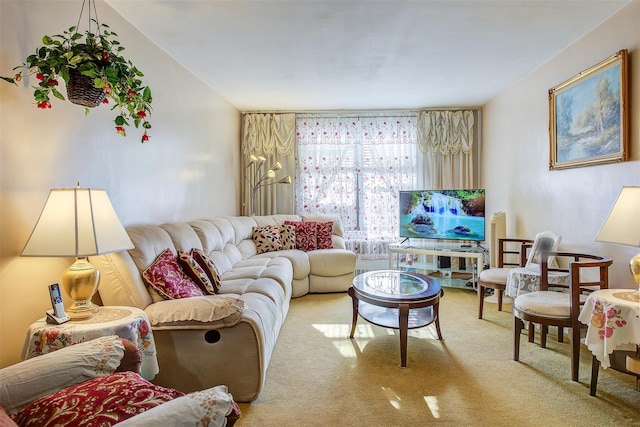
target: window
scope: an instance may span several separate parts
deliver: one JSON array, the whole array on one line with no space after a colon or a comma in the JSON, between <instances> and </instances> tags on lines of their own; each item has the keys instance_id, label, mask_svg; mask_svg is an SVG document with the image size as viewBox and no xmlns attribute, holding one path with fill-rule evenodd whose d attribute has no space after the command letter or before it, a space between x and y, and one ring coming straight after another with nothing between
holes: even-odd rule
<instances>
[{"instance_id":1,"label":"window","mask_svg":"<svg viewBox=\"0 0 640 427\"><path fill-rule=\"evenodd\" d=\"M388 243L398 239L398 194L401 189L415 189L417 185L417 173L420 156L416 140L416 126L417 114L409 113L400 115L383 114L355 115L298 114L296 118L297 146L298 150L296 162L296 203L298 212L337 214L342 218L345 229L348 248L358 253L365 260L386 257Z\"/></svg>"}]
</instances>

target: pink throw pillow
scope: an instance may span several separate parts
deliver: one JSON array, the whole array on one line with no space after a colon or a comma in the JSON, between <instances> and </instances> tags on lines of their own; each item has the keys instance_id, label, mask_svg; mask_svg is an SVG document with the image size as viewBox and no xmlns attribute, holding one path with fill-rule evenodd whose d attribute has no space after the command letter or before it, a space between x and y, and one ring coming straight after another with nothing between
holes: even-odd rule
<instances>
[{"instance_id":1,"label":"pink throw pillow","mask_svg":"<svg viewBox=\"0 0 640 427\"><path fill-rule=\"evenodd\" d=\"M204 294L208 295L212 295L216 293L215 289L211 281L205 271L190 253L183 251L179 251L177 260L179 265L191 280L197 284Z\"/></svg>"},{"instance_id":2,"label":"pink throw pillow","mask_svg":"<svg viewBox=\"0 0 640 427\"><path fill-rule=\"evenodd\" d=\"M214 289L214 293L218 293L220 290L222 285L220 276L215 265L211 259L201 250L197 248L194 248L190 251L193 257L203 269L212 283Z\"/></svg>"},{"instance_id":3,"label":"pink throw pillow","mask_svg":"<svg viewBox=\"0 0 640 427\"><path fill-rule=\"evenodd\" d=\"M328 221L324 222L317 222L317 249L332 249L333 247L332 233L333 227L333 221Z\"/></svg>"},{"instance_id":4,"label":"pink throw pillow","mask_svg":"<svg viewBox=\"0 0 640 427\"><path fill-rule=\"evenodd\" d=\"M81 426L111 426L145 411L179 397L184 396L183 392L152 384L133 372L120 372L89 380L34 401L18 412L15 421L21 426L62 426L66 425Z\"/></svg>"},{"instance_id":5,"label":"pink throw pillow","mask_svg":"<svg viewBox=\"0 0 640 427\"><path fill-rule=\"evenodd\" d=\"M285 224L294 225L296 228L296 249L305 251L309 251L317 249L317 222L303 222L285 221Z\"/></svg>"},{"instance_id":6,"label":"pink throw pillow","mask_svg":"<svg viewBox=\"0 0 640 427\"><path fill-rule=\"evenodd\" d=\"M166 299L177 299L195 296L202 296L203 294L199 287L183 272L171 250L168 248L163 251L149 267L145 269L142 275L149 285L158 292Z\"/></svg>"},{"instance_id":7,"label":"pink throw pillow","mask_svg":"<svg viewBox=\"0 0 640 427\"><path fill-rule=\"evenodd\" d=\"M278 251L282 249L282 243L280 233L278 226L266 225L268 226L257 227L253 227L252 237L258 254L275 251Z\"/></svg>"}]
</instances>

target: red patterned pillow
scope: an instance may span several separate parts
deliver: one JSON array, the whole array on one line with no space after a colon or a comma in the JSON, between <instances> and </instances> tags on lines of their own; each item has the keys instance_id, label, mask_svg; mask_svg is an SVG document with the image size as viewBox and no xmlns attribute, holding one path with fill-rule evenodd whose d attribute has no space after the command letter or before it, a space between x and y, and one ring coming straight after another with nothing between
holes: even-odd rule
<instances>
[{"instance_id":1,"label":"red patterned pillow","mask_svg":"<svg viewBox=\"0 0 640 427\"><path fill-rule=\"evenodd\" d=\"M282 250L289 250L296 249L296 227L292 225L288 224L284 224L279 226L279 230L282 242Z\"/></svg>"},{"instance_id":2,"label":"red patterned pillow","mask_svg":"<svg viewBox=\"0 0 640 427\"><path fill-rule=\"evenodd\" d=\"M132 417L147 410L184 395L181 391L155 385L145 380L136 373L130 372L121 372L90 380L36 400L31 403L18 412L15 421L21 426L61 426L65 425L82 426L109 426Z\"/></svg>"},{"instance_id":3,"label":"red patterned pillow","mask_svg":"<svg viewBox=\"0 0 640 427\"><path fill-rule=\"evenodd\" d=\"M317 234L316 232L317 240L317 249L329 249L333 248L332 234L333 226L333 221L328 221L324 222L317 222Z\"/></svg>"},{"instance_id":4,"label":"red patterned pillow","mask_svg":"<svg viewBox=\"0 0 640 427\"><path fill-rule=\"evenodd\" d=\"M180 267L200 288L204 294L212 295L216 293L215 289L211 281L205 271L189 252L179 251L177 260Z\"/></svg>"},{"instance_id":5,"label":"red patterned pillow","mask_svg":"<svg viewBox=\"0 0 640 427\"><path fill-rule=\"evenodd\" d=\"M317 226L316 222L303 222L285 221L285 224L294 225L296 228L296 248L300 250L307 251L313 250L317 249L317 239L316 234L317 230Z\"/></svg>"},{"instance_id":6,"label":"red patterned pillow","mask_svg":"<svg viewBox=\"0 0 640 427\"><path fill-rule=\"evenodd\" d=\"M218 293L222 285L220 276L215 265L211 259L201 250L197 248L193 248L191 251L191 254L196 261L203 269L213 285L214 293Z\"/></svg>"},{"instance_id":7,"label":"red patterned pillow","mask_svg":"<svg viewBox=\"0 0 640 427\"><path fill-rule=\"evenodd\" d=\"M142 275L149 285L157 291L166 299L177 299L195 296L202 296L203 294L199 287L183 272L171 250L167 248L163 251L149 267L144 271Z\"/></svg>"},{"instance_id":8,"label":"red patterned pillow","mask_svg":"<svg viewBox=\"0 0 640 427\"><path fill-rule=\"evenodd\" d=\"M258 254L267 252L278 251L282 249L282 243L278 226L266 225L268 226L257 227L253 227L253 233L252 235L256 248Z\"/></svg>"}]
</instances>

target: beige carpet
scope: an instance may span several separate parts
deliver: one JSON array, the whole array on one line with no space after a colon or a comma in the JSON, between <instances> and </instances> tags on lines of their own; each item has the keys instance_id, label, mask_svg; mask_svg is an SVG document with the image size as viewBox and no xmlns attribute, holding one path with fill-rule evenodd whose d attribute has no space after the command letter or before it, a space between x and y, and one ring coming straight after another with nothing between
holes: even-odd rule
<instances>
[{"instance_id":1,"label":"beige carpet","mask_svg":"<svg viewBox=\"0 0 640 427\"><path fill-rule=\"evenodd\" d=\"M351 319L351 299L345 294L309 295L292 300L290 311L279 337L267 374L265 387L256 402L240 404L243 415L237 426L413 426L436 425L471 426L640 426L640 392L635 390L635 378L609 369L600 371L597 398L589 396L590 366L591 355L585 346L581 350L580 382L570 381L568 339L559 344L552 336L546 350L523 339L520 362L512 361L512 317L509 304L499 313L495 304L485 304L485 320L477 320L476 293L471 290L445 288L445 295L441 301L441 324L444 341L438 341L433 326L410 331L407 369L400 368L399 340L397 331L376 327L359 318L355 340L348 339Z\"/></svg>"}]
</instances>

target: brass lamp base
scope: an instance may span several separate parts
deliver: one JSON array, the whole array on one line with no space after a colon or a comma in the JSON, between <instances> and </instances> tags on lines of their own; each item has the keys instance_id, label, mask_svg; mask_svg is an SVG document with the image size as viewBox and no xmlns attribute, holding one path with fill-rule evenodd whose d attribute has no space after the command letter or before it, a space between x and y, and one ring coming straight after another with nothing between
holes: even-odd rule
<instances>
[{"instance_id":1,"label":"brass lamp base","mask_svg":"<svg viewBox=\"0 0 640 427\"><path fill-rule=\"evenodd\" d=\"M640 252L631 258L629 265L631 273L638 286L637 290L631 294L632 301L636 301L640 302Z\"/></svg>"},{"instance_id":2,"label":"brass lamp base","mask_svg":"<svg viewBox=\"0 0 640 427\"><path fill-rule=\"evenodd\" d=\"M98 311L98 307L92 303L91 299L97 290L99 281L99 271L90 263L86 257L78 257L74 263L63 273L62 280L62 285L72 302L65 310L71 319L80 319L89 318Z\"/></svg>"}]
</instances>

